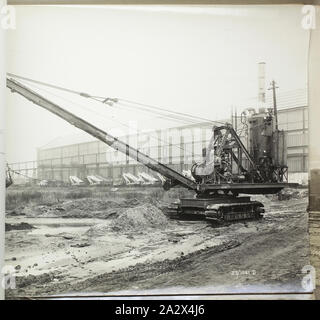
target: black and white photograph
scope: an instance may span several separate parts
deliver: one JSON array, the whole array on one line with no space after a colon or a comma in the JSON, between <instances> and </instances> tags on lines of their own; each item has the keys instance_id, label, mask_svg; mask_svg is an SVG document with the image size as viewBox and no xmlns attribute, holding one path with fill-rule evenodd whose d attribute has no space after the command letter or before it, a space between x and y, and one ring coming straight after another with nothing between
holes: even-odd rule
<instances>
[{"instance_id":1,"label":"black and white photograph","mask_svg":"<svg viewBox=\"0 0 320 320\"><path fill-rule=\"evenodd\" d=\"M313 292L315 271L310 261L308 222L309 192L309 131L308 62L313 6L293 5L92 5L28 6L12 6L13 16L4 23L15 25L6 34L5 147L5 244L4 267L15 279L8 277L5 290L6 299L34 297L186 295L262 294L284 293L305 294Z\"/></svg>"}]
</instances>

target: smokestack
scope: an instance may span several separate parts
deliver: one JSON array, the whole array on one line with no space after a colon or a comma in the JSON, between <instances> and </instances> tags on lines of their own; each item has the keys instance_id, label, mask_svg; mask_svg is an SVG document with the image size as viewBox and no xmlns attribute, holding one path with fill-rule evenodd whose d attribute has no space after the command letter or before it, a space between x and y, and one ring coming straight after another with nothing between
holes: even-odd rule
<instances>
[{"instance_id":1,"label":"smokestack","mask_svg":"<svg viewBox=\"0 0 320 320\"><path fill-rule=\"evenodd\" d=\"M259 62L258 65L258 101L262 103L265 103L265 94L266 96L265 87L265 62Z\"/></svg>"}]
</instances>

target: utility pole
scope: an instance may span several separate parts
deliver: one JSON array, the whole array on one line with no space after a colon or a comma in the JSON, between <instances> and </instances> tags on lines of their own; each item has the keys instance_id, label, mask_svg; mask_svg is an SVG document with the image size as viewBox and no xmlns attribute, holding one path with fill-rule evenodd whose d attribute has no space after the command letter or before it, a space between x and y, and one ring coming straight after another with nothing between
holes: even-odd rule
<instances>
[{"instance_id":1,"label":"utility pole","mask_svg":"<svg viewBox=\"0 0 320 320\"><path fill-rule=\"evenodd\" d=\"M276 93L276 89L279 87L277 87L275 82L273 79L271 83L271 88L267 89L273 91L273 105L275 121L275 130L278 131L278 121L277 108Z\"/></svg>"},{"instance_id":2,"label":"utility pole","mask_svg":"<svg viewBox=\"0 0 320 320\"><path fill-rule=\"evenodd\" d=\"M233 104L231 107L231 124L233 128L234 126L233 113Z\"/></svg>"},{"instance_id":3,"label":"utility pole","mask_svg":"<svg viewBox=\"0 0 320 320\"><path fill-rule=\"evenodd\" d=\"M278 89L274 80L272 80L271 84L271 88L267 89L273 91L273 106L274 110L275 128L275 135L274 139L275 139L274 143L276 147L275 150L275 164L278 165L279 161L279 139L278 120L277 110L276 91L277 87Z\"/></svg>"}]
</instances>

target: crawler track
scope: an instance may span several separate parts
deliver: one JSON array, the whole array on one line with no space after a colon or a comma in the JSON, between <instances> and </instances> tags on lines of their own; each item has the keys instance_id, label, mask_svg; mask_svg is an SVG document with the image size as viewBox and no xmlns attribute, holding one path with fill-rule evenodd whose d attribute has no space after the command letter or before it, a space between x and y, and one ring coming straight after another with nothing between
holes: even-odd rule
<instances>
[{"instance_id":1,"label":"crawler track","mask_svg":"<svg viewBox=\"0 0 320 320\"><path fill-rule=\"evenodd\" d=\"M170 204L166 210L167 215L172 219L191 220L207 220L214 223L233 222L245 220L256 220L262 218L262 213L264 213L263 204L257 201L250 201L250 197L224 197L226 198L202 199L181 199L181 201Z\"/></svg>"}]
</instances>

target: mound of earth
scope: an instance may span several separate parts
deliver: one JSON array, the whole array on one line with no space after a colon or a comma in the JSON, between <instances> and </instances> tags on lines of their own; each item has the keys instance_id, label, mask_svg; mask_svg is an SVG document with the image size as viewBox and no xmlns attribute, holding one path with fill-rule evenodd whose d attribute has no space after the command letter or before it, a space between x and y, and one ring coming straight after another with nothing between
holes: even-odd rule
<instances>
[{"instance_id":1,"label":"mound of earth","mask_svg":"<svg viewBox=\"0 0 320 320\"><path fill-rule=\"evenodd\" d=\"M22 223L13 224L5 223L5 231L18 230L28 230L36 228L31 225L27 223L21 222Z\"/></svg>"},{"instance_id":2,"label":"mound of earth","mask_svg":"<svg viewBox=\"0 0 320 320\"><path fill-rule=\"evenodd\" d=\"M262 195L256 194L258 195L250 195L250 199L253 201L258 201L262 203L267 206L271 204L273 200L272 196L268 195L264 195L260 194Z\"/></svg>"},{"instance_id":3,"label":"mound of earth","mask_svg":"<svg viewBox=\"0 0 320 320\"><path fill-rule=\"evenodd\" d=\"M90 237L90 238L94 237L98 237L106 235L110 230L110 224L108 223L100 223L98 224L93 226L88 229L88 231L86 231L85 235Z\"/></svg>"},{"instance_id":4,"label":"mound of earth","mask_svg":"<svg viewBox=\"0 0 320 320\"><path fill-rule=\"evenodd\" d=\"M308 197L308 190L306 189L297 189L285 188L278 193L278 200L283 200L296 199L300 199Z\"/></svg>"},{"instance_id":5,"label":"mound of earth","mask_svg":"<svg viewBox=\"0 0 320 320\"><path fill-rule=\"evenodd\" d=\"M138 205L141 203L136 199L114 200L108 200L92 198L86 198L84 199L79 199L69 200L55 204L43 204L21 207L14 210L15 215L22 214L31 217L48 217L83 218L96 218L107 219L116 215L120 211L130 207Z\"/></svg>"},{"instance_id":6,"label":"mound of earth","mask_svg":"<svg viewBox=\"0 0 320 320\"><path fill-rule=\"evenodd\" d=\"M112 231L119 231L123 232L130 231L144 231L145 229L156 228L164 228L168 225L168 221L166 217L162 211L156 207L149 204L145 204L128 209L119 214L117 218L112 221L111 226Z\"/></svg>"}]
</instances>

